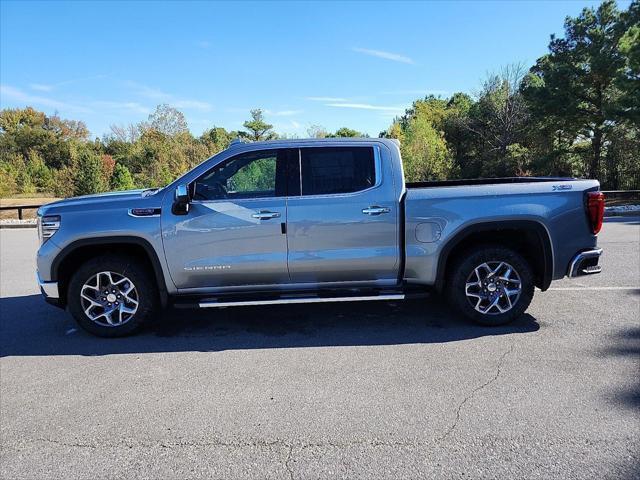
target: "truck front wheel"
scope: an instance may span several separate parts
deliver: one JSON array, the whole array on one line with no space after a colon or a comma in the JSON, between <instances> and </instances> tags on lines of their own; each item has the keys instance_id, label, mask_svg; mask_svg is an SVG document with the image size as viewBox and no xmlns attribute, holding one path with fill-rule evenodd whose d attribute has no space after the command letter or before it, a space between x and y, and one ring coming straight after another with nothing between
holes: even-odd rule
<instances>
[{"instance_id":1,"label":"truck front wheel","mask_svg":"<svg viewBox=\"0 0 640 480\"><path fill-rule=\"evenodd\" d=\"M534 294L533 272L527 261L517 251L501 246L481 246L466 251L459 255L449 271L446 287L448 299L451 305L467 317L482 325L495 326L506 324L521 316L529 306Z\"/></svg>"},{"instance_id":2,"label":"truck front wheel","mask_svg":"<svg viewBox=\"0 0 640 480\"><path fill-rule=\"evenodd\" d=\"M132 257L124 255L105 255L86 261L72 276L68 290L68 305L70 312L81 327L94 335L105 337L117 337L133 334L157 310L158 302L157 290L151 277L143 266Z\"/></svg>"}]
</instances>

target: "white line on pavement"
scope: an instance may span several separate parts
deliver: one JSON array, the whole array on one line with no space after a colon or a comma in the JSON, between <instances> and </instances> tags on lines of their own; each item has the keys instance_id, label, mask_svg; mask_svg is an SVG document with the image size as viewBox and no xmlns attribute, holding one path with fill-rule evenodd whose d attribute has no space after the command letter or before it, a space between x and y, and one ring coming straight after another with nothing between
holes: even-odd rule
<instances>
[{"instance_id":1,"label":"white line on pavement","mask_svg":"<svg viewBox=\"0 0 640 480\"><path fill-rule=\"evenodd\" d=\"M550 288L547 290L556 291L604 291L608 290L631 291L636 291L636 290L640 291L640 287L624 286L603 286L601 287L560 287Z\"/></svg>"}]
</instances>

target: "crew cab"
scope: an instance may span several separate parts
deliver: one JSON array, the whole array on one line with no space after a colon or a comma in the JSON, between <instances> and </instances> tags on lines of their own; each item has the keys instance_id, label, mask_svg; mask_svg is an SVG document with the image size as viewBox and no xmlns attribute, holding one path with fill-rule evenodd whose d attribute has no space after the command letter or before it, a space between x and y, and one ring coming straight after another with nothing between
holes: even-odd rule
<instances>
[{"instance_id":1,"label":"crew cab","mask_svg":"<svg viewBox=\"0 0 640 480\"><path fill-rule=\"evenodd\" d=\"M568 178L535 178L529 177L406 183L397 140L363 138L288 140L248 143L238 141L163 188L101 194L62 200L39 208L38 227L41 243L37 256L38 282L47 302L68 309L81 327L98 336L120 336L134 332L166 306L201 308L296 303L397 300L434 291L444 294L459 313L483 325L501 325L522 315L532 300L535 286L544 292L554 279L600 273L597 234L602 224L604 200L597 181Z\"/></svg>"}]
</instances>

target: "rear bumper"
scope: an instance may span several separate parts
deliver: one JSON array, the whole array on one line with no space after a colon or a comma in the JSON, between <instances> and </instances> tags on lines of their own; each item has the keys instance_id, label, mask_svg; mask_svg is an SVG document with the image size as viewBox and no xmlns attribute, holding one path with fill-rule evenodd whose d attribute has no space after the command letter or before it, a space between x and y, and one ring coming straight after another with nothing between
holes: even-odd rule
<instances>
[{"instance_id":1,"label":"rear bumper","mask_svg":"<svg viewBox=\"0 0 640 480\"><path fill-rule=\"evenodd\" d=\"M571 278L586 275L596 274L601 272L602 268L599 264L599 259L603 251L600 247L592 249L583 251L576 254L569 265L567 276Z\"/></svg>"}]
</instances>

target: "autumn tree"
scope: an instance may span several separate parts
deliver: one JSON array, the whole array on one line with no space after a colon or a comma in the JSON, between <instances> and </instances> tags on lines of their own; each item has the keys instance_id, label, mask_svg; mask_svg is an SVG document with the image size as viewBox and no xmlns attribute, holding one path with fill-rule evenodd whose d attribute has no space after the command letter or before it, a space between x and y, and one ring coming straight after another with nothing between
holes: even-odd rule
<instances>
[{"instance_id":1,"label":"autumn tree","mask_svg":"<svg viewBox=\"0 0 640 480\"><path fill-rule=\"evenodd\" d=\"M147 123L148 128L150 128L168 136L174 136L179 134L188 132L188 126L184 114L175 108L170 106L167 104L162 104L157 106L155 111L149 115Z\"/></svg>"},{"instance_id":2,"label":"autumn tree","mask_svg":"<svg viewBox=\"0 0 640 480\"><path fill-rule=\"evenodd\" d=\"M311 124L307 130L307 134L309 138L326 138L328 135L327 129L322 126L317 124Z\"/></svg>"}]
</instances>

